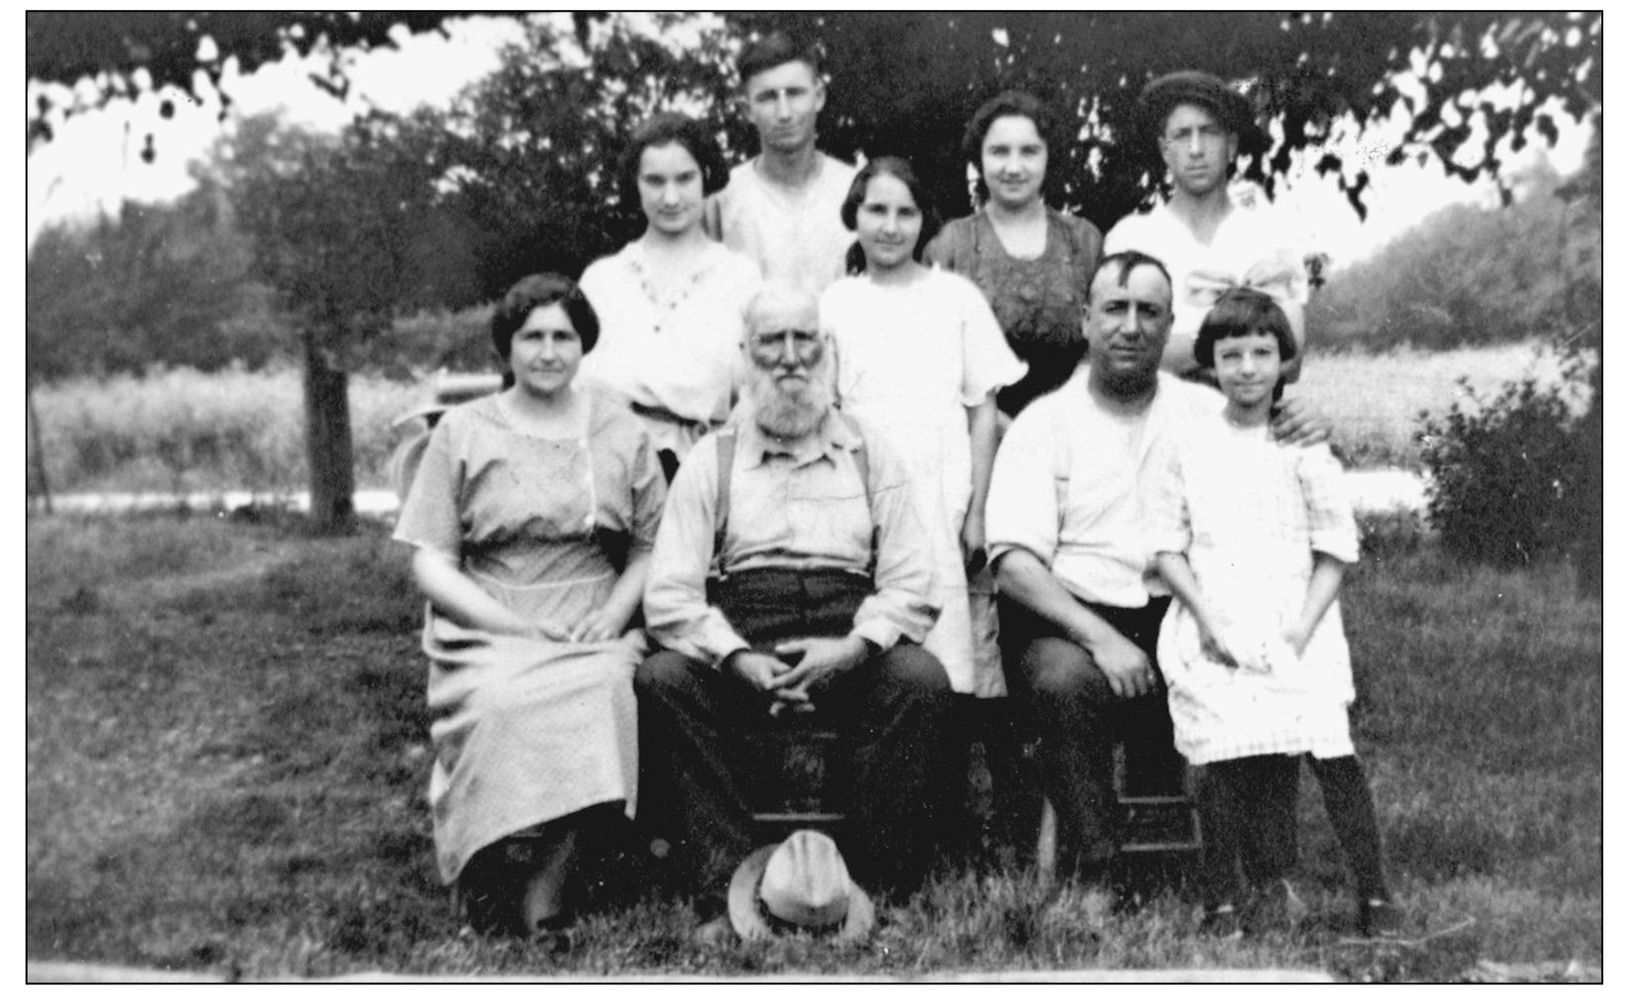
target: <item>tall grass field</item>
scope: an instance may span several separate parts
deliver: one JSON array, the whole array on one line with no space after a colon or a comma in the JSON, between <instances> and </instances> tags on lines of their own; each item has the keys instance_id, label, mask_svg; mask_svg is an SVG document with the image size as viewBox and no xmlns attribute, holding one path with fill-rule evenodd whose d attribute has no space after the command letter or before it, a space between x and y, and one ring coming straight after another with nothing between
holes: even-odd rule
<instances>
[{"instance_id":1,"label":"tall grass field","mask_svg":"<svg viewBox=\"0 0 1632 997\"><path fill-rule=\"evenodd\" d=\"M231 371L208 375L177 368L140 377L122 376L49 385L37 391L36 406L47 480L54 491L215 491L289 492L306 487L299 370L290 369L257 372ZM1557 377L1557 358L1535 345L1517 344L1498 347L1432 352L1402 349L1387 353L1312 353L1294 393L1305 397L1332 419L1335 445L1353 467L1419 467L1417 415L1424 410L1441 414L1455 401L1490 395L1505 381L1534 372L1544 380ZM389 426L396 417L427 398L426 386L359 374L349 384L358 487L387 487L389 455L405 431ZM1468 377L1471 391L1458 385L1457 378ZM39 488L31 469L31 488Z\"/></svg>"},{"instance_id":2,"label":"tall grass field","mask_svg":"<svg viewBox=\"0 0 1632 997\"><path fill-rule=\"evenodd\" d=\"M1573 598L1568 570L1546 565L1509 573L1455 566L1427 538L1376 524L1342 598L1357 671L1356 737L1376 794L1387 866L1406 916L1406 942L1356 940L1343 860L1308 779L1304 783L1297 891L1307 906L1296 928L1232 943L1201 937L1183 880L1172 880L1108 922L1089 918L1076 886L1049 893L1022 866L946 870L909 903L884 907L877 931L847 948L791 937L761 946L697 947L689 910L633 872L574 928L566 954L465 934L435 871L425 793L429 755L418 605L402 553L376 526L340 540L310 538L293 522L164 517L28 519L26 577L26 949L32 961L80 960L256 979L366 972L613 975L796 973L909 977L979 971L1281 967L1324 971L1346 980L1472 980L1521 964L1558 979L1604 962L1602 606Z\"/></svg>"}]
</instances>

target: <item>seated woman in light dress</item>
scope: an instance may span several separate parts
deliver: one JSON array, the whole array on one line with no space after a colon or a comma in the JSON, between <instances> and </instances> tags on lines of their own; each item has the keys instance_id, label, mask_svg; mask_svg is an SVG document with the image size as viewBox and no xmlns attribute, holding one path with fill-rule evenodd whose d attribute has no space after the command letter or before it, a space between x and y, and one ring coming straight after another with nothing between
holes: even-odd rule
<instances>
[{"instance_id":1,"label":"seated woman in light dress","mask_svg":"<svg viewBox=\"0 0 1632 997\"><path fill-rule=\"evenodd\" d=\"M837 345L839 405L877 427L909 462L921 516L935 540L934 557L943 612L923 645L945 665L954 691L986 698L1004 694L1003 675L995 643L995 616L987 599L976 598L976 616L971 613L970 574L990 579L988 571L970 558L984 558L984 505L997 441L997 389L1018 380L1027 370L1008 348L991 310L975 285L958 275L924 266L918 259L934 228L924 191L905 160L883 156L860 170L841 209L843 221L858 236L849 258L852 275L830 285L820 300L821 323Z\"/></svg>"},{"instance_id":2,"label":"seated woman in light dress","mask_svg":"<svg viewBox=\"0 0 1632 997\"><path fill-rule=\"evenodd\" d=\"M450 409L434 430L399 517L395 538L413 546L412 573L428 604L423 646L430 659L428 694L435 756L430 791L439 872L457 888L466 915L478 930L560 938L573 916L566 900L580 846L604 839L605 826L633 813L637 781L636 714L631 675L645 648L643 632L632 628L666 491L654 446L642 423L621 402L574 385L582 358L598 346L597 314L573 282L555 274L526 277L509 290L493 317L493 342L507 369L505 390Z\"/></svg>"},{"instance_id":3,"label":"seated woman in light dress","mask_svg":"<svg viewBox=\"0 0 1632 997\"><path fill-rule=\"evenodd\" d=\"M664 112L637 127L622 164L624 204L638 203L647 224L644 233L617 253L594 262L583 272L582 288L601 317L604 341L594 356L586 359L585 376L621 397L649 428L669 479L695 440L728 418L740 362L738 352L746 304L761 281L755 262L710 239L702 227L705 198L724 185L727 173L718 145L699 120Z\"/></svg>"}]
</instances>

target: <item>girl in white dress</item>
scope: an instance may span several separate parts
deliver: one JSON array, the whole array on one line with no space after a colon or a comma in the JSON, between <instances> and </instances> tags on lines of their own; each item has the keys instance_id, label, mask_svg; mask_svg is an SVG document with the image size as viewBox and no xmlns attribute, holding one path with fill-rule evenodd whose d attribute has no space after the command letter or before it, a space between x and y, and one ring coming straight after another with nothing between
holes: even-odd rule
<instances>
[{"instance_id":1,"label":"girl in white dress","mask_svg":"<svg viewBox=\"0 0 1632 997\"><path fill-rule=\"evenodd\" d=\"M976 286L961 276L923 266L919 254L936 229L923 190L906 161L886 156L868 164L858 174L841 209L842 221L858 236L848 258L852 275L830 285L820 300L821 323L837 345L839 405L880 429L909 464L921 516L935 538L934 556L942 605L940 618L924 644L945 666L954 691L981 697L1001 696L1005 689L995 643L995 615L985 599L972 619L968 575L983 572L984 505L997 439L996 390L1019 379L1027 370L1008 347L990 308Z\"/></svg>"},{"instance_id":2,"label":"girl in white dress","mask_svg":"<svg viewBox=\"0 0 1632 997\"><path fill-rule=\"evenodd\" d=\"M1269 295L1240 288L1223 295L1203 323L1195 345L1196 362L1215 373L1226 398L1221 418L1197 423L1193 434L1176 446L1152 510L1154 565L1176 595L1160 632L1157 658L1167 686L1176 746L1191 764L1201 766L1198 796L1204 836L1204 927L1228 935L1286 920L1288 895L1285 879L1297 859L1295 808L1301 759L1310 756L1336 830L1356 875L1361 929L1368 934L1398 929L1399 915L1384 884L1374 806L1350 736L1347 709L1355 694L1337 599L1344 567L1358 559L1357 533L1338 464L1327 446L1292 447L1275 444L1267 425L1282 382L1282 366L1297 354L1287 316Z\"/></svg>"}]
</instances>

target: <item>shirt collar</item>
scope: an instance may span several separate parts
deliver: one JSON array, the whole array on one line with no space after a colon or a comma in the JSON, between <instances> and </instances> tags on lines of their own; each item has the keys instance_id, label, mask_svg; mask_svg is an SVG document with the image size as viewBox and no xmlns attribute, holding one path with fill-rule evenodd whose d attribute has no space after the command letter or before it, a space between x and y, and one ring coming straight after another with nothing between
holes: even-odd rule
<instances>
[{"instance_id":1,"label":"shirt collar","mask_svg":"<svg viewBox=\"0 0 1632 997\"><path fill-rule=\"evenodd\" d=\"M856 450L860 445L860 438L838 411L831 407L826 418L814 437L791 446L764 433L750 415L742 420L740 439L745 450L744 457L749 468L764 463L766 457L773 454L791 456L796 466L803 466L839 451Z\"/></svg>"}]
</instances>

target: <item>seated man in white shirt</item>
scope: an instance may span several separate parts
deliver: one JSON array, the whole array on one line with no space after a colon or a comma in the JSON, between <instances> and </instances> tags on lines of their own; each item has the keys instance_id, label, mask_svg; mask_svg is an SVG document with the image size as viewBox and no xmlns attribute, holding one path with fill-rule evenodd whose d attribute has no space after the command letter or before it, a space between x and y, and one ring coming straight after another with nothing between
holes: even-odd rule
<instances>
[{"instance_id":1,"label":"seated man in white shirt","mask_svg":"<svg viewBox=\"0 0 1632 997\"><path fill-rule=\"evenodd\" d=\"M655 544L644 604L648 634L664 648L641 664L635 682L640 711L641 805L682 848L708 936L724 907L725 881L755 845L748 800L754 760L749 736L782 711L812 710L836 723L852 758L850 793L840 803L852 818L842 842L856 878L871 889L898 891L914 888L932 861L938 807L945 793L946 719L953 697L941 663L919 645L939 615L928 533L909 495L905 466L878 435L833 408L831 348L818 323L815 298L783 286L762 290L750 304L744 348L749 360L749 396L731 427L696 448L680 466Z\"/></svg>"},{"instance_id":2,"label":"seated man in white shirt","mask_svg":"<svg viewBox=\"0 0 1632 997\"><path fill-rule=\"evenodd\" d=\"M1285 243L1283 228L1268 221L1263 213L1238 206L1229 195L1229 180L1243 137L1257 133L1248 101L1215 75L1183 70L1148 83L1141 96L1141 112L1172 181L1171 197L1148 212L1126 216L1108 232L1103 246L1106 255L1134 249L1162 261L1174 284L1173 326L1162 360L1163 369L1187 378L1200 375L1192 352L1200 323L1221 292L1231 286L1249 286L1274 296L1290 320L1299 352L1284 372L1288 382L1296 381L1304 339L1303 306L1308 298L1308 283L1301 256Z\"/></svg>"},{"instance_id":3,"label":"seated man in white shirt","mask_svg":"<svg viewBox=\"0 0 1632 997\"><path fill-rule=\"evenodd\" d=\"M999 585L1006 680L1041 738L1038 759L1042 785L1057 814L1060 867L1095 887L1104 886L1121 842L1112 775L1112 748L1117 741L1134 741L1147 779L1173 791L1183 764L1174 751L1164 683L1155 663L1155 643L1170 595L1151 568L1144 521L1144 496L1165 465L1165 450L1203 419L1222 419L1224 400L1217 392L1159 370L1173 318L1170 280L1162 263L1140 252L1124 252L1101 259L1090 284L1087 321L1088 361L1062 388L1033 402L1013 423L997 454L987 505L987 545ZM1299 441L1323 438L1328 429L1318 417L1288 412L1273 423L1277 439Z\"/></svg>"},{"instance_id":4,"label":"seated man in white shirt","mask_svg":"<svg viewBox=\"0 0 1632 997\"><path fill-rule=\"evenodd\" d=\"M731 249L755 259L765 280L794 284L816 295L845 272L845 254L855 238L840 220L840 209L857 169L816 149L816 125L827 96L817 47L776 30L746 47L739 63L745 112L759 134L760 154L732 169L727 186L710 199L704 223L708 233Z\"/></svg>"}]
</instances>

